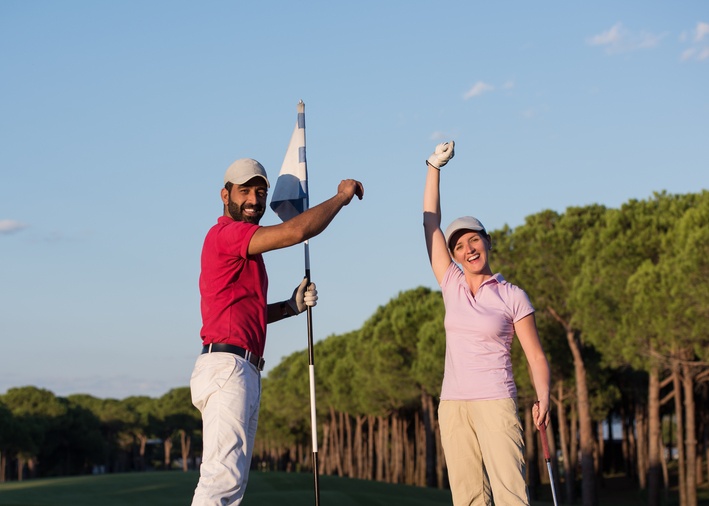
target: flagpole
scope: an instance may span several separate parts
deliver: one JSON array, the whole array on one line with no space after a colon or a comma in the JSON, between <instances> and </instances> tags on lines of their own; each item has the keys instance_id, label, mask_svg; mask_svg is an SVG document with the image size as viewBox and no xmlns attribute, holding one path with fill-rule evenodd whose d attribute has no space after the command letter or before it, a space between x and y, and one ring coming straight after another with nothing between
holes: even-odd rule
<instances>
[{"instance_id":1,"label":"flagpole","mask_svg":"<svg viewBox=\"0 0 709 506\"><path fill-rule=\"evenodd\" d=\"M307 306L307 331L309 366L310 404L311 414L312 461L315 498L315 505L320 506L319 481L318 456L317 419L315 389L314 351L313 340L312 306ZM310 284L311 279L310 264L309 240L304 241L304 261L305 267L306 287ZM305 146L305 125L304 102L300 100L298 106L298 113L302 114L303 146ZM304 207L305 210L309 209L309 193L307 171L307 161L306 163L306 177L304 183L305 188Z\"/></svg>"},{"instance_id":2,"label":"flagpole","mask_svg":"<svg viewBox=\"0 0 709 506\"><path fill-rule=\"evenodd\" d=\"M307 168L305 133L305 122L304 103L301 99L298 104L298 114L296 123L274 191L270 206L282 220L286 221L303 212L309 208ZM308 344L310 389L312 448L312 456L316 506L320 506L318 459L317 422L315 400L315 386L312 317L312 307L307 306ZM310 266L309 243L306 239L304 246L306 286L310 284Z\"/></svg>"}]
</instances>

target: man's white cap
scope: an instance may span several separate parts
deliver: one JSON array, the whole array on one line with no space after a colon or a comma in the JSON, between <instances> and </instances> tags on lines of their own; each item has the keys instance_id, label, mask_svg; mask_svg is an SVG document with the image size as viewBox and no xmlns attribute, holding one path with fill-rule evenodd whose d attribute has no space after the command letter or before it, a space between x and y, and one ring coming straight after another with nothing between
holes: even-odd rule
<instances>
[{"instance_id":1,"label":"man's white cap","mask_svg":"<svg viewBox=\"0 0 709 506\"><path fill-rule=\"evenodd\" d=\"M230 182L234 184L240 185L245 183L254 177L262 177L270 189L270 183L264 168L257 160L247 158L237 160L230 165L227 170L224 177L224 184Z\"/></svg>"},{"instance_id":2,"label":"man's white cap","mask_svg":"<svg viewBox=\"0 0 709 506\"><path fill-rule=\"evenodd\" d=\"M444 233L445 239L449 250L452 250L452 246L449 242L455 233L461 230L468 230L480 232L486 235L487 233L482 223L476 218L469 216L465 216L456 219L448 226Z\"/></svg>"}]
</instances>

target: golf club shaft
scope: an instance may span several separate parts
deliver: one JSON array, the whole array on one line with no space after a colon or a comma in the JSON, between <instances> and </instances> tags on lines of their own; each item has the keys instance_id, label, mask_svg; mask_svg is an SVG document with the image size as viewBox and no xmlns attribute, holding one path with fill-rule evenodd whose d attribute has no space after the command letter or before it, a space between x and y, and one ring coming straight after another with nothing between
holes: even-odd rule
<instances>
[{"instance_id":1,"label":"golf club shaft","mask_svg":"<svg viewBox=\"0 0 709 506\"><path fill-rule=\"evenodd\" d=\"M546 430L546 426L542 423L539 427L542 445L544 456L546 463L552 491L553 501L554 505L558 506L556 494L556 490L552 470L551 461Z\"/></svg>"}]
</instances>

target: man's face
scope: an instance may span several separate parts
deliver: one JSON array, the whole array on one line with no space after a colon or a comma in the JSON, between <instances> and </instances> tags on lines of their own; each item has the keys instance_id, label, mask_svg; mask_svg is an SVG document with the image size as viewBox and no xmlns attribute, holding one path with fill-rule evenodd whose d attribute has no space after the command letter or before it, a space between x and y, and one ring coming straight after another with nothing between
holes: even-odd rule
<instances>
[{"instance_id":1,"label":"man's face","mask_svg":"<svg viewBox=\"0 0 709 506\"><path fill-rule=\"evenodd\" d=\"M247 223L258 224L265 211L268 189L263 179L259 177L255 177L241 185L234 185L227 194L227 200L225 203L229 215L236 221L249 222Z\"/></svg>"}]
</instances>

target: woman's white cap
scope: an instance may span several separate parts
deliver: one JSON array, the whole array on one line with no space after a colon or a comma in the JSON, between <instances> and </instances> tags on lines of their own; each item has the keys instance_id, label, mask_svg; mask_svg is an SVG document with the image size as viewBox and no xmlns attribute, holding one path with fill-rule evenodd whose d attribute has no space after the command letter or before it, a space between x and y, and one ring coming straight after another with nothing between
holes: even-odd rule
<instances>
[{"instance_id":1,"label":"woman's white cap","mask_svg":"<svg viewBox=\"0 0 709 506\"><path fill-rule=\"evenodd\" d=\"M461 230L468 230L480 232L487 234L484 226L478 219L471 216L465 216L456 219L447 227L444 233L446 243L449 249L452 250L452 246L450 243L452 236L457 232Z\"/></svg>"}]
</instances>

